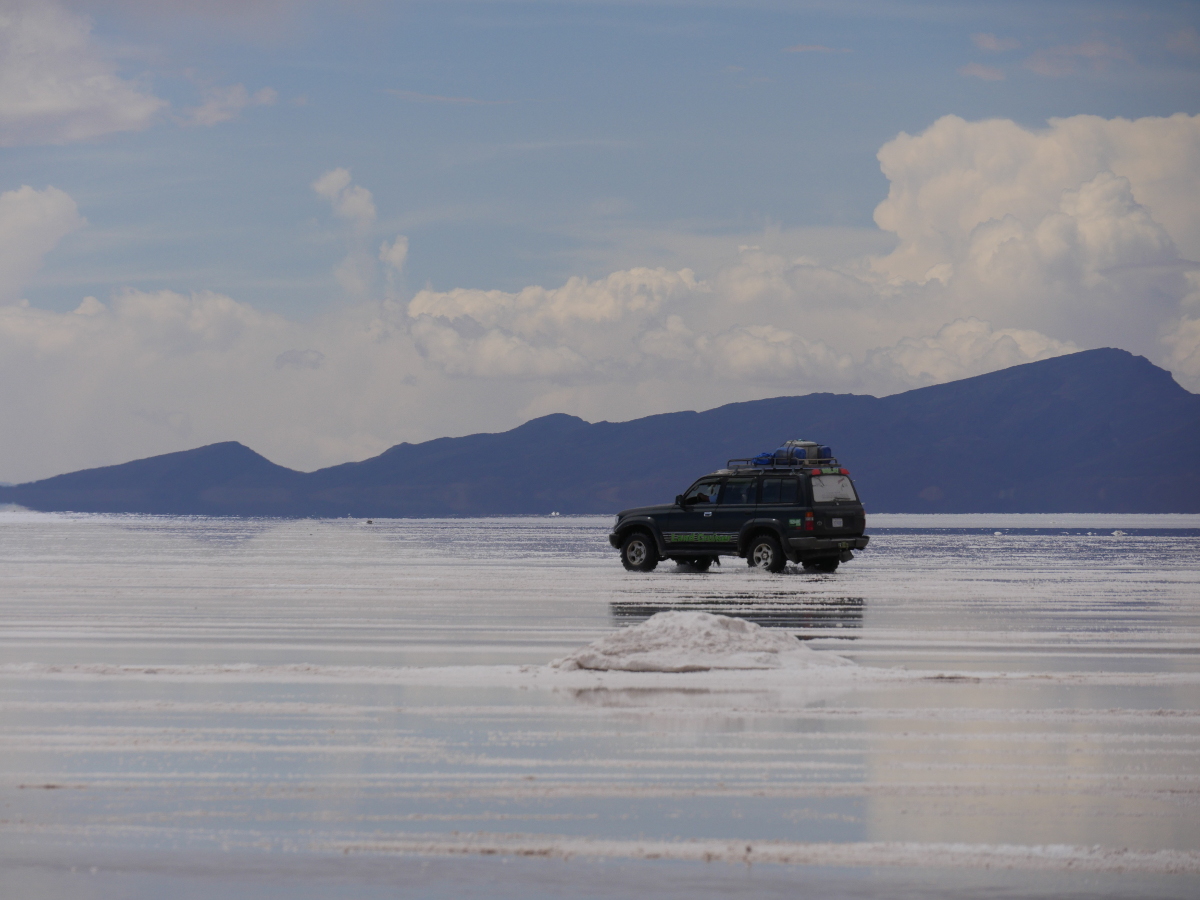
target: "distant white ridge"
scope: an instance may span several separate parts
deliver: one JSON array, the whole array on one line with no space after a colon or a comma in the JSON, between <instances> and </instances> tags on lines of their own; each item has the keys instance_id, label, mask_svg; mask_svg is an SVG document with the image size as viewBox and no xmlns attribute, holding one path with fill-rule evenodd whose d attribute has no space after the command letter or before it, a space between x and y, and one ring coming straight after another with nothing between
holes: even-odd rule
<instances>
[{"instance_id":1,"label":"distant white ridge","mask_svg":"<svg viewBox=\"0 0 1200 900\"><path fill-rule=\"evenodd\" d=\"M740 618L697 612L660 612L639 625L619 630L549 664L553 667L568 670L578 669L641 672L695 672L716 669L745 669L810 668L855 665L850 660L832 654L815 652L785 632L770 630Z\"/></svg>"}]
</instances>

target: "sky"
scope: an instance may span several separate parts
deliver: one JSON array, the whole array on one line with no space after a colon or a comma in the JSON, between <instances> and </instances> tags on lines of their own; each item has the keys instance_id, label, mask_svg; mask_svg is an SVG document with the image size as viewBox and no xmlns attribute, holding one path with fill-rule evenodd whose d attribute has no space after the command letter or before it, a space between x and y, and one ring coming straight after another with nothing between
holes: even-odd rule
<instances>
[{"instance_id":1,"label":"sky","mask_svg":"<svg viewBox=\"0 0 1200 900\"><path fill-rule=\"evenodd\" d=\"M234 439L281 464L304 470L372 456L399 442L506 429L556 411L599 421L815 391L885 395L1093 347L1116 346L1147 357L1195 392L1200 382L1200 2L721 2L421 2L234 0L0 0L0 481L16 482ZM801 423L780 423L780 438L809 437Z\"/></svg>"}]
</instances>

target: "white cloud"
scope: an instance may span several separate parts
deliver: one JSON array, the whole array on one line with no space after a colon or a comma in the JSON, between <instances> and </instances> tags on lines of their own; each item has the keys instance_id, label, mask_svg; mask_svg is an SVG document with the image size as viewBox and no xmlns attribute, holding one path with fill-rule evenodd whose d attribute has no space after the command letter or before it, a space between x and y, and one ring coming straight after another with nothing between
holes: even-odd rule
<instances>
[{"instance_id":1,"label":"white cloud","mask_svg":"<svg viewBox=\"0 0 1200 900\"><path fill-rule=\"evenodd\" d=\"M903 339L895 346L868 353L867 366L886 382L922 385L941 383L1078 351L1080 348L1069 342L1055 341L1035 331L1016 329L995 329L990 323L971 317L950 322L931 336Z\"/></svg>"},{"instance_id":2,"label":"white cloud","mask_svg":"<svg viewBox=\"0 0 1200 900\"><path fill-rule=\"evenodd\" d=\"M1200 250L1200 117L1177 116L1132 121L1083 116L1051 121L1047 129L1035 132L1003 119L973 123L945 116L919 136L902 135L882 147L878 157L891 185L888 198L875 210L876 222L900 238L895 251L874 263L895 290L925 297L926 306L994 321L1000 328L1034 328L1057 339L1092 346L1109 342L1153 356L1161 351L1159 339L1184 294L1185 256Z\"/></svg>"},{"instance_id":3,"label":"white cloud","mask_svg":"<svg viewBox=\"0 0 1200 900\"><path fill-rule=\"evenodd\" d=\"M338 168L325 173L313 183L312 187L315 192L329 201L336 215L352 222L361 230L365 230L375 223L376 211L370 191L360 186L353 185L349 171L343 168Z\"/></svg>"},{"instance_id":4,"label":"white cloud","mask_svg":"<svg viewBox=\"0 0 1200 900\"><path fill-rule=\"evenodd\" d=\"M309 324L262 313L221 294L124 291L107 305L85 301L77 313L56 313L23 306L0 307L0 405L6 425L0 432L0 456L11 479L24 479L227 439L239 439L283 462L303 466L367 456L390 445L393 436L419 415L445 429L452 423L420 410L430 398L405 385L424 370L405 328L390 325L387 310L377 305L358 307Z\"/></svg>"},{"instance_id":5,"label":"white cloud","mask_svg":"<svg viewBox=\"0 0 1200 900\"><path fill-rule=\"evenodd\" d=\"M519 336L500 329L492 329L475 336L470 336L433 319L424 316L412 325L412 335L421 354L443 372L452 376L467 376L484 378L549 379L556 381L589 370L588 362L570 347L559 345L537 345Z\"/></svg>"},{"instance_id":6,"label":"white cloud","mask_svg":"<svg viewBox=\"0 0 1200 900\"><path fill-rule=\"evenodd\" d=\"M403 269L408 255L408 238L399 234L392 243L383 242L380 247L379 260L396 273L400 273Z\"/></svg>"},{"instance_id":7,"label":"white cloud","mask_svg":"<svg viewBox=\"0 0 1200 900\"><path fill-rule=\"evenodd\" d=\"M1179 382L1193 392L1200 392L1200 318L1183 317L1165 339L1171 351L1167 363Z\"/></svg>"},{"instance_id":8,"label":"white cloud","mask_svg":"<svg viewBox=\"0 0 1200 900\"><path fill-rule=\"evenodd\" d=\"M442 293L426 290L419 292L409 304L409 314L414 317L431 316L453 320L469 318L485 327L503 325L523 334L548 333L577 323L596 324L619 322L627 316L654 312L668 300L698 290L698 284L691 270L672 272L662 269L639 269L610 274L607 278L593 282L583 278L573 278L560 288L553 289L531 286L518 293L460 289Z\"/></svg>"},{"instance_id":9,"label":"white cloud","mask_svg":"<svg viewBox=\"0 0 1200 900\"><path fill-rule=\"evenodd\" d=\"M351 232L347 235L348 252L335 268L333 274L343 293L363 300L371 294L378 281L377 257L367 250L366 238L375 224L376 210L371 191L352 183L350 172L342 167L324 173L310 185L315 193L329 201L334 214L348 223ZM407 240L398 236L396 243L391 246L389 259L385 259L382 247L378 258L391 266L390 260L398 259L403 265L403 255L398 255L401 249L406 256ZM394 267L391 275L400 270Z\"/></svg>"},{"instance_id":10,"label":"white cloud","mask_svg":"<svg viewBox=\"0 0 1200 900\"><path fill-rule=\"evenodd\" d=\"M115 65L92 41L89 20L68 12L49 0L8 4L0 10L0 145L6 146L66 143L91 139L112 133L146 128L166 104L139 82L120 78Z\"/></svg>"},{"instance_id":11,"label":"white cloud","mask_svg":"<svg viewBox=\"0 0 1200 900\"><path fill-rule=\"evenodd\" d=\"M62 238L85 224L72 198L61 190L51 187L38 191L26 185L19 189L0 193L0 304L9 303L19 299L20 293L29 280L41 267L43 258Z\"/></svg>"},{"instance_id":12,"label":"white cloud","mask_svg":"<svg viewBox=\"0 0 1200 900\"><path fill-rule=\"evenodd\" d=\"M187 110L189 121L193 124L207 126L234 119L247 107L272 105L278 100L278 94L273 88L265 87L252 94L241 84L231 86L206 88L203 93L203 101L200 106Z\"/></svg>"},{"instance_id":13,"label":"white cloud","mask_svg":"<svg viewBox=\"0 0 1200 900\"><path fill-rule=\"evenodd\" d=\"M1194 392L1200 392L1200 267L1195 267L1185 274L1187 292L1181 304L1182 315L1167 331L1164 341L1170 352L1165 362L1181 384Z\"/></svg>"},{"instance_id":14,"label":"white cloud","mask_svg":"<svg viewBox=\"0 0 1200 900\"><path fill-rule=\"evenodd\" d=\"M785 379L790 383L797 377L825 386L832 383L845 382L854 375L854 359L847 354L837 352L822 342L810 342L790 331L770 325L737 326L698 343L706 362L710 360L717 375L736 378Z\"/></svg>"},{"instance_id":15,"label":"white cloud","mask_svg":"<svg viewBox=\"0 0 1200 900\"><path fill-rule=\"evenodd\" d=\"M414 331L429 362L456 376L473 370L465 361L477 356L487 361L488 370L520 377L566 377L580 374L621 373L637 366L640 356L635 344L636 338L668 303L685 301L705 291L689 270L672 272L662 269L636 269L614 273L598 282L576 277L554 290L533 285L517 293L461 289L446 292L420 291L408 305L408 315L417 322ZM503 348L510 348L514 358L502 366L497 359Z\"/></svg>"}]
</instances>

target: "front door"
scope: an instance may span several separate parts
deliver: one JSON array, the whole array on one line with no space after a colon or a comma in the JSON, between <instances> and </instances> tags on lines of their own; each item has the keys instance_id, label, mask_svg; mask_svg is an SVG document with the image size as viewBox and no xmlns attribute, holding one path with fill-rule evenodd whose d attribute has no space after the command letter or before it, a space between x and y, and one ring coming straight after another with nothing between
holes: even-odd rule
<instances>
[{"instance_id":1,"label":"front door","mask_svg":"<svg viewBox=\"0 0 1200 900\"><path fill-rule=\"evenodd\" d=\"M660 524L668 553L674 555L677 551L692 552L712 549L712 524L720 489L720 478L710 478L699 481L685 493L683 507L678 507L665 514Z\"/></svg>"},{"instance_id":2,"label":"front door","mask_svg":"<svg viewBox=\"0 0 1200 900\"><path fill-rule=\"evenodd\" d=\"M736 553L738 535L743 525L755 515L757 486L757 476L732 476L726 479L712 518L713 547L723 553Z\"/></svg>"}]
</instances>

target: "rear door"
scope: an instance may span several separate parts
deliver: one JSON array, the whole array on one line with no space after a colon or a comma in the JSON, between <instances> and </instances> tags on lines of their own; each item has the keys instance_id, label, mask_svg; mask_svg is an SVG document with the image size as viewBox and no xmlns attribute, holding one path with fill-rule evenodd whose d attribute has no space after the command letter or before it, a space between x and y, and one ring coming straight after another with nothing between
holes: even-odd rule
<instances>
[{"instance_id":1,"label":"rear door","mask_svg":"<svg viewBox=\"0 0 1200 900\"><path fill-rule=\"evenodd\" d=\"M762 477L759 502L756 513L756 518L777 520L785 530L785 536L790 537L802 534L805 520L805 498L801 479L794 475L767 474Z\"/></svg>"},{"instance_id":2,"label":"rear door","mask_svg":"<svg viewBox=\"0 0 1200 900\"><path fill-rule=\"evenodd\" d=\"M811 485L816 533L823 536L835 537L858 536L865 530L865 518L862 506L850 477L842 474L823 474L811 476Z\"/></svg>"},{"instance_id":3,"label":"rear door","mask_svg":"<svg viewBox=\"0 0 1200 900\"><path fill-rule=\"evenodd\" d=\"M728 553L736 553L738 535L743 525L755 515L758 476L730 476L725 480L720 497L712 518L713 548L719 552Z\"/></svg>"}]
</instances>

